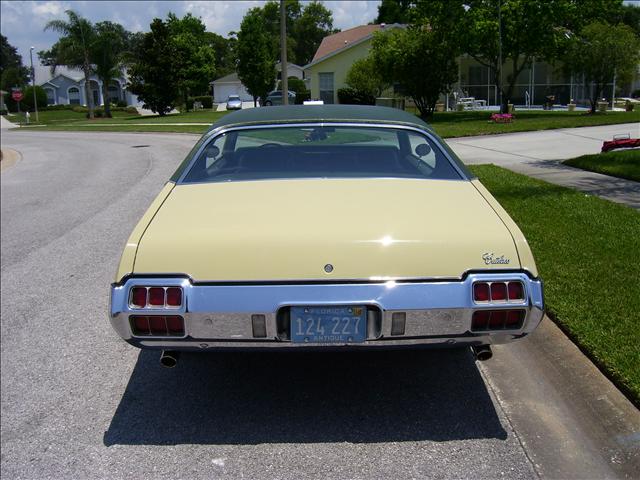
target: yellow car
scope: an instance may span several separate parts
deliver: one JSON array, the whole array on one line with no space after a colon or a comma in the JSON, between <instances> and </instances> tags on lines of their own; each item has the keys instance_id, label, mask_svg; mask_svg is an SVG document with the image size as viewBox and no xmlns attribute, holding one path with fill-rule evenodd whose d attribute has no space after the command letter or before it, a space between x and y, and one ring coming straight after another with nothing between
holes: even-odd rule
<instances>
[{"instance_id":1,"label":"yellow car","mask_svg":"<svg viewBox=\"0 0 640 480\"><path fill-rule=\"evenodd\" d=\"M200 139L144 215L127 241L111 291L110 317L117 334L136 347L163 350L162 364L173 367L180 351L224 349L361 349L429 346L470 346L479 360L491 358L490 345L524 337L535 329L543 315L543 286L524 235L500 205L428 125L414 116L397 109L340 105L322 105L243 110L224 116Z\"/></svg>"}]
</instances>

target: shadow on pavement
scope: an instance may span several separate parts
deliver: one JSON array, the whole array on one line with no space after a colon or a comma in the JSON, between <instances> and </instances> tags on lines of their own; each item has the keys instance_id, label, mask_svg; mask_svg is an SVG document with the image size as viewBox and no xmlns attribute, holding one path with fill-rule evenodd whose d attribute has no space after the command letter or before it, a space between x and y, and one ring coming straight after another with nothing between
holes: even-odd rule
<instances>
[{"instance_id":1,"label":"shadow on pavement","mask_svg":"<svg viewBox=\"0 0 640 480\"><path fill-rule=\"evenodd\" d=\"M358 443L427 440L441 441L477 438L506 438L507 434L500 422L483 380L468 349L447 350L317 353L243 353L183 354L176 369L168 370L159 365L159 352L141 351L127 387L104 438L104 445L124 444L130 445L301 443L347 442Z\"/></svg>"}]
</instances>

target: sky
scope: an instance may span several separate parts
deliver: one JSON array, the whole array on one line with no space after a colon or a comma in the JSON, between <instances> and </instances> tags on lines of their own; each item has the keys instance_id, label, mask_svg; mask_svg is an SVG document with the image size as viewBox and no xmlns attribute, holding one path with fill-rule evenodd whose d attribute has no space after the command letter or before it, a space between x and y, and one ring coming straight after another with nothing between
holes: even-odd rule
<instances>
[{"instance_id":1,"label":"sky","mask_svg":"<svg viewBox=\"0 0 640 480\"><path fill-rule=\"evenodd\" d=\"M122 24L129 31L147 31L152 18L165 18L170 11L180 16L190 12L196 16L201 17L208 30L226 36L231 31L237 31L243 16L248 9L265 3L261 1L108 1L31 1L1 0L0 5L0 31L18 51L25 65L29 65L29 47L34 46L34 65L38 64L37 51L49 49L59 36L54 32L43 30L47 22L54 19L66 19L64 11L70 9L93 22L108 20ZM381 1L326 1L321 2L333 12L334 28L346 29L371 22L377 15L377 8Z\"/></svg>"}]
</instances>

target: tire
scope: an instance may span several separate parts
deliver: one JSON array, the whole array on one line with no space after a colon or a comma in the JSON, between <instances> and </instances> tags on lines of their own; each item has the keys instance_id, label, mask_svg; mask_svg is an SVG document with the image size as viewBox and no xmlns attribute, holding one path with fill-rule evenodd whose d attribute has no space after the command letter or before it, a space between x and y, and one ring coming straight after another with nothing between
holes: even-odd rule
<instances>
[{"instance_id":1,"label":"tire","mask_svg":"<svg viewBox=\"0 0 640 480\"><path fill-rule=\"evenodd\" d=\"M266 102L265 100L264 106L272 106L272 102L268 100Z\"/></svg>"}]
</instances>

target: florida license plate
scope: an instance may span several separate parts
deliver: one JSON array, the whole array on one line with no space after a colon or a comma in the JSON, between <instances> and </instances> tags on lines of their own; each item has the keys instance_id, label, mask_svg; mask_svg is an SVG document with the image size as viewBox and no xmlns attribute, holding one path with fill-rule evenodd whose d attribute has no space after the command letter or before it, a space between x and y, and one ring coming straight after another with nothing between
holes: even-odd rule
<instances>
[{"instance_id":1,"label":"florida license plate","mask_svg":"<svg viewBox=\"0 0 640 480\"><path fill-rule=\"evenodd\" d=\"M291 342L296 343L363 343L366 339L366 308L362 306L297 306L291 308Z\"/></svg>"}]
</instances>

